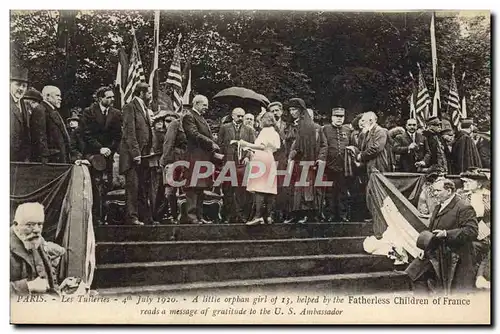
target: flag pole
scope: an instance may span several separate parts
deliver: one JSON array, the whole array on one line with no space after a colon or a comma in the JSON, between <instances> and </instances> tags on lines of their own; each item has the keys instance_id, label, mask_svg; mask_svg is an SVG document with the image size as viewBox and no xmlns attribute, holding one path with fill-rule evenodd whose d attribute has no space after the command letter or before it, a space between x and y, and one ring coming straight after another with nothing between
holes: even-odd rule
<instances>
[{"instance_id":1,"label":"flag pole","mask_svg":"<svg viewBox=\"0 0 500 334\"><path fill-rule=\"evenodd\" d=\"M430 27L431 41L431 46L432 64L433 72L434 94L432 110L432 116L437 117L440 107L440 91L437 76L438 59L437 58L437 50L435 34L435 13L433 12L432 14Z\"/></svg>"},{"instance_id":2,"label":"flag pole","mask_svg":"<svg viewBox=\"0 0 500 334\"><path fill-rule=\"evenodd\" d=\"M154 16L154 51L153 64L149 80L149 84L152 90L152 108L154 112L159 112L158 97L158 91L159 87L158 78L158 74L159 42L159 35L160 15L160 11L155 9Z\"/></svg>"}]
</instances>

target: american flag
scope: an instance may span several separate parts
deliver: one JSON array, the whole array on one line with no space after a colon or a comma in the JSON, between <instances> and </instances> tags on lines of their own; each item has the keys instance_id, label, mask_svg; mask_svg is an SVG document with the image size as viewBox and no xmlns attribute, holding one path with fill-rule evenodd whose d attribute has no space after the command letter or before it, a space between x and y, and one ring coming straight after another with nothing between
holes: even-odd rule
<instances>
[{"instance_id":1,"label":"american flag","mask_svg":"<svg viewBox=\"0 0 500 334\"><path fill-rule=\"evenodd\" d=\"M127 80L127 83L124 94L124 103L127 104L132 100L134 91L136 86L139 82L146 82L146 80L140 56L138 44L136 39L135 32L131 32L133 33L133 44L129 64Z\"/></svg>"},{"instance_id":2,"label":"american flag","mask_svg":"<svg viewBox=\"0 0 500 334\"><path fill-rule=\"evenodd\" d=\"M454 71L455 67L453 63L452 68L452 75L450 84L449 89L448 102L447 100L448 108L448 113L451 114L452 123L456 128L459 125L461 116L461 111L459 95L456 81Z\"/></svg>"},{"instance_id":3,"label":"american flag","mask_svg":"<svg viewBox=\"0 0 500 334\"><path fill-rule=\"evenodd\" d=\"M180 44L181 34L179 34L178 41L175 49L173 58L172 63L169 70L166 83L172 86L173 97L172 101L175 112L180 112L182 108L183 104L182 99L182 76L180 58L181 58L180 51Z\"/></svg>"},{"instance_id":4,"label":"american flag","mask_svg":"<svg viewBox=\"0 0 500 334\"><path fill-rule=\"evenodd\" d=\"M416 118L420 126L424 126L427 119L429 115L429 107L431 103L431 98L426 86L420 66L418 66L419 68L418 91L417 95L416 110Z\"/></svg>"}]
</instances>

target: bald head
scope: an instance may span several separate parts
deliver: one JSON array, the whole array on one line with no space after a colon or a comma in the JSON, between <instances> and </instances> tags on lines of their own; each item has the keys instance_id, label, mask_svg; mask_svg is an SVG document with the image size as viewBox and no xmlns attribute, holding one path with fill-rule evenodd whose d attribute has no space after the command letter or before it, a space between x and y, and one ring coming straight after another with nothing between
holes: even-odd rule
<instances>
[{"instance_id":1,"label":"bald head","mask_svg":"<svg viewBox=\"0 0 500 334\"><path fill-rule=\"evenodd\" d=\"M42 95L44 100L52 105L57 108L60 108L62 99L60 90L59 88L55 86L47 85L42 90Z\"/></svg>"},{"instance_id":2,"label":"bald head","mask_svg":"<svg viewBox=\"0 0 500 334\"><path fill-rule=\"evenodd\" d=\"M192 103L193 105L193 109L198 112L202 115L208 110L208 100L206 96L200 95L196 95L193 99Z\"/></svg>"},{"instance_id":3,"label":"bald head","mask_svg":"<svg viewBox=\"0 0 500 334\"><path fill-rule=\"evenodd\" d=\"M243 123L243 119L245 115L245 111L243 108L237 107L238 108L234 108L232 112L232 117L233 121L237 124L241 124Z\"/></svg>"}]
</instances>

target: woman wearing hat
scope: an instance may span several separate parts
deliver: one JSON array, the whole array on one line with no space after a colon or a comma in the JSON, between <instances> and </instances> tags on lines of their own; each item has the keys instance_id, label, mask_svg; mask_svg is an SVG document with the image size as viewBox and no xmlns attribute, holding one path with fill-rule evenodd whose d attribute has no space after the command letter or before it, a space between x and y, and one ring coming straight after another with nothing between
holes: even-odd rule
<instances>
[{"instance_id":1,"label":"woman wearing hat","mask_svg":"<svg viewBox=\"0 0 500 334\"><path fill-rule=\"evenodd\" d=\"M321 198L315 190L316 167L320 163L324 163L327 149L323 133L317 125L312 120L308 112L304 101L299 98L292 98L288 103L288 107L291 115L298 115L297 122L297 136L292 145L288 158L289 164L293 161L293 168L291 180L291 188L293 192L292 211L292 217L284 222L286 223L305 223L311 219L318 216L317 211L320 207ZM305 185L295 185L300 179L305 167L307 170L307 178ZM299 162L312 162L315 166L301 166Z\"/></svg>"}]
</instances>

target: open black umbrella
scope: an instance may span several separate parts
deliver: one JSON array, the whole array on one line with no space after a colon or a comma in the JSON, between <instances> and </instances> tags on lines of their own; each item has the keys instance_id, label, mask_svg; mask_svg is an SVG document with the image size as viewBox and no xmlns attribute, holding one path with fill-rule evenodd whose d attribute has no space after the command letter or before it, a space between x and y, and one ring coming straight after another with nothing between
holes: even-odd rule
<instances>
[{"instance_id":1,"label":"open black umbrella","mask_svg":"<svg viewBox=\"0 0 500 334\"><path fill-rule=\"evenodd\" d=\"M248 103L261 105L265 107L269 104L269 100L265 96L254 91L246 88L240 87L231 87L223 90L217 93L214 97L214 99L222 103L233 105L238 104L243 105Z\"/></svg>"}]
</instances>

